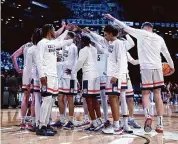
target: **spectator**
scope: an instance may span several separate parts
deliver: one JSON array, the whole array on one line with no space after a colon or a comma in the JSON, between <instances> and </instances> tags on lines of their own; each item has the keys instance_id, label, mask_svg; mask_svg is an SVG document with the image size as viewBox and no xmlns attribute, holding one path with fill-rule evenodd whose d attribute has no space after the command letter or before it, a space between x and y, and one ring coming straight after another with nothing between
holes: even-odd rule
<instances>
[{"instance_id":1,"label":"spectator","mask_svg":"<svg viewBox=\"0 0 178 144\"><path fill-rule=\"evenodd\" d=\"M3 108L3 96L5 85L5 80L4 71L1 71L1 108Z\"/></svg>"}]
</instances>

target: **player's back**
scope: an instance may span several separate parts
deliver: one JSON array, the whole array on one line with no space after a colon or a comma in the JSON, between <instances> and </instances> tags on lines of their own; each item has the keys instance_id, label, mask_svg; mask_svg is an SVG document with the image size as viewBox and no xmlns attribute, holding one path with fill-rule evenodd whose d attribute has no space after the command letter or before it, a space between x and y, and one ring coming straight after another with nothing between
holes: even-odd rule
<instances>
[{"instance_id":1,"label":"player's back","mask_svg":"<svg viewBox=\"0 0 178 144\"><path fill-rule=\"evenodd\" d=\"M86 51L86 55L88 52L88 55L85 62L84 63L82 69L84 78L85 77L87 77L92 79L100 76L99 75L99 74L97 66L97 49L94 47L90 45L91 46L87 46L82 49L84 51Z\"/></svg>"},{"instance_id":2,"label":"player's back","mask_svg":"<svg viewBox=\"0 0 178 144\"><path fill-rule=\"evenodd\" d=\"M137 40L138 50L139 62L142 68L150 69L161 68L161 55L160 55L162 47L163 47L164 42L163 38L155 33L147 32L147 35L143 35L142 37L137 38L138 42Z\"/></svg>"}]
</instances>

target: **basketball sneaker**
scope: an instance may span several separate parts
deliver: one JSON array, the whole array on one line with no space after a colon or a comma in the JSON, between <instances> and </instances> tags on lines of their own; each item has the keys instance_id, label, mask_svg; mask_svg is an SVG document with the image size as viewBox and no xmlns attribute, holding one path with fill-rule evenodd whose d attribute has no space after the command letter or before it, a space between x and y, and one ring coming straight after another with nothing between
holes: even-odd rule
<instances>
[{"instance_id":1,"label":"basketball sneaker","mask_svg":"<svg viewBox=\"0 0 178 144\"><path fill-rule=\"evenodd\" d=\"M163 126L157 125L156 129L154 130L158 133L163 133Z\"/></svg>"},{"instance_id":2,"label":"basketball sneaker","mask_svg":"<svg viewBox=\"0 0 178 144\"><path fill-rule=\"evenodd\" d=\"M128 121L128 125L132 126L133 128L140 129L141 127L138 123L137 125L137 121L136 123L134 119L129 119Z\"/></svg>"},{"instance_id":3,"label":"basketball sneaker","mask_svg":"<svg viewBox=\"0 0 178 144\"><path fill-rule=\"evenodd\" d=\"M123 128L124 132L129 133L129 134L133 133L133 131L128 125L124 125Z\"/></svg>"},{"instance_id":4,"label":"basketball sneaker","mask_svg":"<svg viewBox=\"0 0 178 144\"><path fill-rule=\"evenodd\" d=\"M26 124L22 122L20 124L20 128L21 130L25 130L26 126Z\"/></svg>"},{"instance_id":5,"label":"basketball sneaker","mask_svg":"<svg viewBox=\"0 0 178 144\"><path fill-rule=\"evenodd\" d=\"M57 121L53 124L51 124L52 127L56 127L59 128L63 126L65 124L63 123L59 120Z\"/></svg>"},{"instance_id":6,"label":"basketball sneaker","mask_svg":"<svg viewBox=\"0 0 178 144\"><path fill-rule=\"evenodd\" d=\"M90 124L90 121L88 120L82 120L84 121L78 124L75 124L75 127L80 127L85 126Z\"/></svg>"},{"instance_id":7,"label":"basketball sneaker","mask_svg":"<svg viewBox=\"0 0 178 144\"><path fill-rule=\"evenodd\" d=\"M74 129L74 124L70 121L68 121L63 127L64 130L70 130Z\"/></svg>"},{"instance_id":8,"label":"basketball sneaker","mask_svg":"<svg viewBox=\"0 0 178 144\"><path fill-rule=\"evenodd\" d=\"M112 134L117 135L119 135L123 133L123 128L121 127L117 127L113 126L114 133Z\"/></svg>"},{"instance_id":9,"label":"basketball sneaker","mask_svg":"<svg viewBox=\"0 0 178 144\"><path fill-rule=\"evenodd\" d=\"M32 123L28 123L27 128L28 130L32 132L36 132L36 126L31 124Z\"/></svg>"},{"instance_id":10,"label":"basketball sneaker","mask_svg":"<svg viewBox=\"0 0 178 144\"><path fill-rule=\"evenodd\" d=\"M104 124L102 123L100 124L96 127L95 127L94 131L97 132L103 129L104 128Z\"/></svg>"},{"instance_id":11,"label":"basketball sneaker","mask_svg":"<svg viewBox=\"0 0 178 144\"><path fill-rule=\"evenodd\" d=\"M114 130L112 125L111 124L106 126L105 124L106 127L103 129L102 130L103 133L106 134L114 134Z\"/></svg>"},{"instance_id":12,"label":"basketball sneaker","mask_svg":"<svg viewBox=\"0 0 178 144\"><path fill-rule=\"evenodd\" d=\"M53 131L56 135L57 133L57 131L53 129L50 125L47 125L47 129Z\"/></svg>"},{"instance_id":13,"label":"basketball sneaker","mask_svg":"<svg viewBox=\"0 0 178 144\"><path fill-rule=\"evenodd\" d=\"M95 128L92 123L90 126L84 129L84 130L89 131L94 131L95 129Z\"/></svg>"},{"instance_id":14,"label":"basketball sneaker","mask_svg":"<svg viewBox=\"0 0 178 144\"><path fill-rule=\"evenodd\" d=\"M36 130L36 135L47 136L54 136L56 134L54 132L48 129L46 128L48 127L42 126L42 128L37 131Z\"/></svg>"},{"instance_id":15,"label":"basketball sneaker","mask_svg":"<svg viewBox=\"0 0 178 144\"><path fill-rule=\"evenodd\" d=\"M144 124L144 131L148 133L151 132L152 128L151 126L152 124L152 118L151 117L147 117Z\"/></svg>"},{"instance_id":16,"label":"basketball sneaker","mask_svg":"<svg viewBox=\"0 0 178 144\"><path fill-rule=\"evenodd\" d=\"M109 120L107 120L104 124L104 128L106 128L110 126L111 126L111 124Z\"/></svg>"}]
</instances>

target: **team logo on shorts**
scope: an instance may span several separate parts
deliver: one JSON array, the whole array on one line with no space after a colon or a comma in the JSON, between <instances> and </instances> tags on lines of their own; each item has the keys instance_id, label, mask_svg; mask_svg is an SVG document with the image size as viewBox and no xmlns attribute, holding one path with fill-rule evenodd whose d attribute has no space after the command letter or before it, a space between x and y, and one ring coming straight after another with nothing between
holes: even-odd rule
<instances>
[{"instance_id":1,"label":"team logo on shorts","mask_svg":"<svg viewBox=\"0 0 178 144\"><path fill-rule=\"evenodd\" d=\"M85 93L87 93L87 89L83 89L83 93L87 94Z\"/></svg>"},{"instance_id":2,"label":"team logo on shorts","mask_svg":"<svg viewBox=\"0 0 178 144\"><path fill-rule=\"evenodd\" d=\"M115 85L113 88L114 93L115 92L117 92L117 87Z\"/></svg>"}]
</instances>

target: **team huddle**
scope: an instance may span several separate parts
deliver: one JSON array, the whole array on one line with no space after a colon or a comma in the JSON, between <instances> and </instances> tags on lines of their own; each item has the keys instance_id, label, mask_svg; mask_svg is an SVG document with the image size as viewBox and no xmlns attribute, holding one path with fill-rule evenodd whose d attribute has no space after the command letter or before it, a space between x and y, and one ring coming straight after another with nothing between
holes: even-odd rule
<instances>
[{"instance_id":1,"label":"team huddle","mask_svg":"<svg viewBox=\"0 0 178 144\"><path fill-rule=\"evenodd\" d=\"M21 106L21 121L20 126L22 130L26 128L38 135L53 136L58 132L52 127L58 127L69 130L75 127L83 127L87 131L101 131L106 134L112 134L133 133L132 128L141 128L134 119L133 112L134 114L134 93L129 75L128 62L134 65L140 65L142 96L142 101L145 117L144 130L149 133L152 129L152 119L149 110L149 101L150 90L153 90L157 113L157 125L155 131L159 133L163 133L163 103L161 97L161 87L164 86L164 79L162 69L161 52L170 66L170 75L175 72L174 65L163 38L152 32L153 28L152 24L148 22L143 23L141 29L132 28L108 14L105 14L105 17L113 21L116 25L105 25L104 30L104 38L96 33L91 31L87 28L82 29L73 24L66 24L62 21L62 27L56 32L52 24L45 24L42 29L35 29L30 42L24 45L13 54L12 57L15 68L20 73L22 72L18 67L16 58L23 53L24 57L23 82L24 95ZM75 122L74 113L74 96L77 95L80 86L83 99L84 117L83 122L79 124ZM52 120L52 108L56 95L58 99L59 113L59 118L55 123L51 124ZM132 58L128 51L135 46L134 42L129 35L134 36L137 40L138 61ZM33 92L32 96L31 111L31 121L26 125L26 116L30 92ZM97 53L103 54L103 68L99 71L98 58ZM78 52L78 47L76 43L76 32L80 33L81 37L80 42L82 49ZM108 117L108 100L110 105L112 115L113 125ZM82 69L82 82L80 85L77 77L77 72ZM99 95L101 98L101 103L103 111L104 120L102 120L100 105L97 98ZM121 111L123 118L123 122L120 121L120 103L121 105ZM69 110L69 116L67 119L66 112L67 106Z\"/></svg>"}]
</instances>

